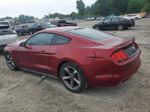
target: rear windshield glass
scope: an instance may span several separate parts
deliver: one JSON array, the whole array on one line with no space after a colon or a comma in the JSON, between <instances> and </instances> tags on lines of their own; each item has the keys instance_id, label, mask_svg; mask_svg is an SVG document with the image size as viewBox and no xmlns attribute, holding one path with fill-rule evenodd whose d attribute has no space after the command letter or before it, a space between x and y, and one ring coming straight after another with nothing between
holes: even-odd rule
<instances>
[{"instance_id":1,"label":"rear windshield glass","mask_svg":"<svg viewBox=\"0 0 150 112\"><path fill-rule=\"evenodd\" d=\"M86 38L92 40L104 40L110 38L114 37L113 36L109 34L104 33L100 31L88 28L78 28L80 29L69 30L68 32L72 34L74 34L78 36L80 36L84 38Z\"/></svg>"}]
</instances>

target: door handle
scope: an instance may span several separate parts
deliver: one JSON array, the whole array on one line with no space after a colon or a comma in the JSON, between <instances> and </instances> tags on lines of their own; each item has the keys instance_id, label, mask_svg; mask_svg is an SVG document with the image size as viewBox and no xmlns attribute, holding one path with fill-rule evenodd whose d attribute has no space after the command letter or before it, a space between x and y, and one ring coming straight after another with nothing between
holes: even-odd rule
<instances>
[{"instance_id":1,"label":"door handle","mask_svg":"<svg viewBox=\"0 0 150 112\"><path fill-rule=\"evenodd\" d=\"M41 51L41 53L45 53L45 51Z\"/></svg>"},{"instance_id":2,"label":"door handle","mask_svg":"<svg viewBox=\"0 0 150 112\"><path fill-rule=\"evenodd\" d=\"M50 54L45 51L41 51L42 54Z\"/></svg>"},{"instance_id":3,"label":"door handle","mask_svg":"<svg viewBox=\"0 0 150 112\"><path fill-rule=\"evenodd\" d=\"M48 53L51 55L55 55L57 53Z\"/></svg>"},{"instance_id":4,"label":"door handle","mask_svg":"<svg viewBox=\"0 0 150 112\"><path fill-rule=\"evenodd\" d=\"M41 51L41 53L45 54L54 55L57 53L49 53L45 51Z\"/></svg>"}]
</instances>

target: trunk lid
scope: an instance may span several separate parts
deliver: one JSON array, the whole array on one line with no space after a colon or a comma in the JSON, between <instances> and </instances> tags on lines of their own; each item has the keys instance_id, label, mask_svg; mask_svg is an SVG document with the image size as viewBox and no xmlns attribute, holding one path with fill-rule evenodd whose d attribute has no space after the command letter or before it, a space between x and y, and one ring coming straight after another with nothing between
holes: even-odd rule
<instances>
[{"instance_id":1,"label":"trunk lid","mask_svg":"<svg viewBox=\"0 0 150 112\"><path fill-rule=\"evenodd\" d=\"M132 37L125 37L127 38L123 37L125 38L117 37L112 37L112 38L105 40L99 41L95 41L96 45L95 47L96 57L109 57L115 52L119 50L127 47L133 43L134 43L135 39Z\"/></svg>"},{"instance_id":2,"label":"trunk lid","mask_svg":"<svg viewBox=\"0 0 150 112\"><path fill-rule=\"evenodd\" d=\"M106 40L95 41L96 45L101 45L99 47L113 48L115 48L123 45L126 44L132 43L135 39L132 37L121 37L123 38L119 37L113 37L111 38L110 38Z\"/></svg>"}]
</instances>

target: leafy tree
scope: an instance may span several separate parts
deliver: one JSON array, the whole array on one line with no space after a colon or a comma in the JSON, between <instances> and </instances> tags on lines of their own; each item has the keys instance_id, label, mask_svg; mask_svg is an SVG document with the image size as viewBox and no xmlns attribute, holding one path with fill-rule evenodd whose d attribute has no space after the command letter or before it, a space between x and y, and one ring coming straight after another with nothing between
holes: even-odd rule
<instances>
[{"instance_id":1,"label":"leafy tree","mask_svg":"<svg viewBox=\"0 0 150 112\"><path fill-rule=\"evenodd\" d=\"M85 5L83 1L81 0L77 0L76 4L77 6L76 7L80 16L84 16L85 14Z\"/></svg>"},{"instance_id":2,"label":"leafy tree","mask_svg":"<svg viewBox=\"0 0 150 112\"><path fill-rule=\"evenodd\" d=\"M127 12L131 13L140 12L143 7L145 4L144 5L144 0L129 0Z\"/></svg>"},{"instance_id":3,"label":"leafy tree","mask_svg":"<svg viewBox=\"0 0 150 112\"><path fill-rule=\"evenodd\" d=\"M113 13L117 15L124 13L126 13L128 6L128 0L109 0L110 2L109 6L111 6L110 11L111 14L113 14Z\"/></svg>"},{"instance_id":4,"label":"leafy tree","mask_svg":"<svg viewBox=\"0 0 150 112\"><path fill-rule=\"evenodd\" d=\"M144 6L141 11L145 11L150 12L150 0L144 0Z\"/></svg>"}]
</instances>

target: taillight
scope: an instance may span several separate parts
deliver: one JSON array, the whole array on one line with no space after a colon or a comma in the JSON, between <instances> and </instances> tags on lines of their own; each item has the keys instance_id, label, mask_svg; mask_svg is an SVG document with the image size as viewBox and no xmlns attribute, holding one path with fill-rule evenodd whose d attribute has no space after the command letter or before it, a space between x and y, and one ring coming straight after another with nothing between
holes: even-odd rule
<instances>
[{"instance_id":1,"label":"taillight","mask_svg":"<svg viewBox=\"0 0 150 112\"><path fill-rule=\"evenodd\" d=\"M138 48L139 48L138 44L136 42L132 43Z\"/></svg>"},{"instance_id":2,"label":"taillight","mask_svg":"<svg viewBox=\"0 0 150 112\"><path fill-rule=\"evenodd\" d=\"M128 57L124 51L125 50L121 50L116 52L112 55L112 58L114 61L120 63L118 62L122 62L128 59Z\"/></svg>"}]
</instances>

